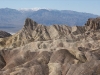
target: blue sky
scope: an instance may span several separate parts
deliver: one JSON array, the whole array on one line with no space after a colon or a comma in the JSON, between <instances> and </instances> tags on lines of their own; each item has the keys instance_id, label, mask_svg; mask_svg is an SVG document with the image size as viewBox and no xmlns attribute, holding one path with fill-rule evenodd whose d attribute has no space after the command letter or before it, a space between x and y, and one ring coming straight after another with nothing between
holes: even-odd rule
<instances>
[{"instance_id":1,"label":"blue sky","mask_svg":"<svg viewBox=\"0 0 100 75\"><path fill-rule=\"evenodd\" d=\"M100 15L100 0L0 0L0 8L12 8L16 9L23 8L47 8L51 9L66 10L71 10L81 12L93 13L94 14Z\"/></svg>"}]
</instances>

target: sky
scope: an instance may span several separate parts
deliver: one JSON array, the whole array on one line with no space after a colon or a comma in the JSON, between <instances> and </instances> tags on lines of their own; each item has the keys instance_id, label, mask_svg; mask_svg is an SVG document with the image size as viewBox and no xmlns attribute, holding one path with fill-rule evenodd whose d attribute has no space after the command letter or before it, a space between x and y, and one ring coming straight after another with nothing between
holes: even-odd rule
<instances>
[{"instance_id":1,"label":"sky","mask_svg":"<svg viewBox=\"0 0 100 75\"><path fill-rule=\"evenodd\" d=\"M0 8L11 8L15 9L26 8L44 8L51 9L66 10L71 10L81 12L92 13L93 14L100 15L100 0L0 0Z\"/></svg>"}]
</instances>

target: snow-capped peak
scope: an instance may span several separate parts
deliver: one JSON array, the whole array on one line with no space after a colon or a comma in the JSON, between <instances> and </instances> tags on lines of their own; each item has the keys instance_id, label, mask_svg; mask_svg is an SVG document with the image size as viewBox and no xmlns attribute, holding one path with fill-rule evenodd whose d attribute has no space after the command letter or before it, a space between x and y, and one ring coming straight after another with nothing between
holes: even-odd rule
<instances>
[{"instance_id":1,"label":"snow-capped peak","mask_svg":"<svg viewBox=\"0 0 100 75\"><path fill-rule=\"evenodd\" d=\"M41 9L39 8L21 8L17 10L21 11L37 11Z\"/></svg>"},{"instance_id":2,"label":"snow-capped peak","mask_svg":"<svg viewBox=\"0 0 100 75\"><path fill-rule=\"evenodd\" d=\"M25 12L23 11L37 11L41 9L45 9L50 11L51 10L53 9L43 8L21 8L17 10Z\"/></svg>"}]
</instances>

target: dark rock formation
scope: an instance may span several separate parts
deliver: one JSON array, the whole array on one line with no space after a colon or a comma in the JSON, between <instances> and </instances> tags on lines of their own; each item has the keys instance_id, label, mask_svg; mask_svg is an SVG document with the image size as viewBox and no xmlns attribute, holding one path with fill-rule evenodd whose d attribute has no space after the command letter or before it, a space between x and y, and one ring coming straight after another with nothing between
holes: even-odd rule
<instances>
[{"instance_id":1,"label":"dark rock formation","mask_svg":"<svg viewBox=\"0 0 100 75\"><path fill-rule=\"evenodd\" d=\"M0 38L8 37L12 35L11 34L4 31L1 31L0 29Z\"/></svg>"},{"instance_id":2,"label":"dark rock formation","mask_svg":"<svg viewBox=\"0 0 100 75\"><path fill-rule=\"evenodd\" d=\"M97 23L99 22L99 18L93 19L92 18L93 23L92 25L92 21L90 24L90 19L86 24L86 25L82 27L78 26L70 27L62 25L43 26L28 18L27 18L25 22L25 24L22 30L15 34L10 37L6 38L1 38L0 41L0 75L100 75L100 71L99 73L100 67L100 34L99 27Z\"/></svg>"}]
</instances>

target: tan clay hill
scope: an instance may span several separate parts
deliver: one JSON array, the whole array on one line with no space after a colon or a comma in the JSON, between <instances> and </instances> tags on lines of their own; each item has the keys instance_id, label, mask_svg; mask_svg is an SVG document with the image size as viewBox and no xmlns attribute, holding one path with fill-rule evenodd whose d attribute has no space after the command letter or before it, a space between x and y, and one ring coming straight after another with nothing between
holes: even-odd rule
<instances>
[{"instance_id":1,"label":"tan clay hill","mask_svg":"<svg viewBox=\"0 0 100 75\"><path fill-rule=\"evenodd\" d=\"M100 18L90 19L87 22L84 27L80 26L75 26L71 27L64 25L57 25L47 26L41 25L32 20L28 18L27 17L24 27L19 32L11 36L3 38L0 38L0 75L100 75Z\"/></svg>"}]
</instances>

